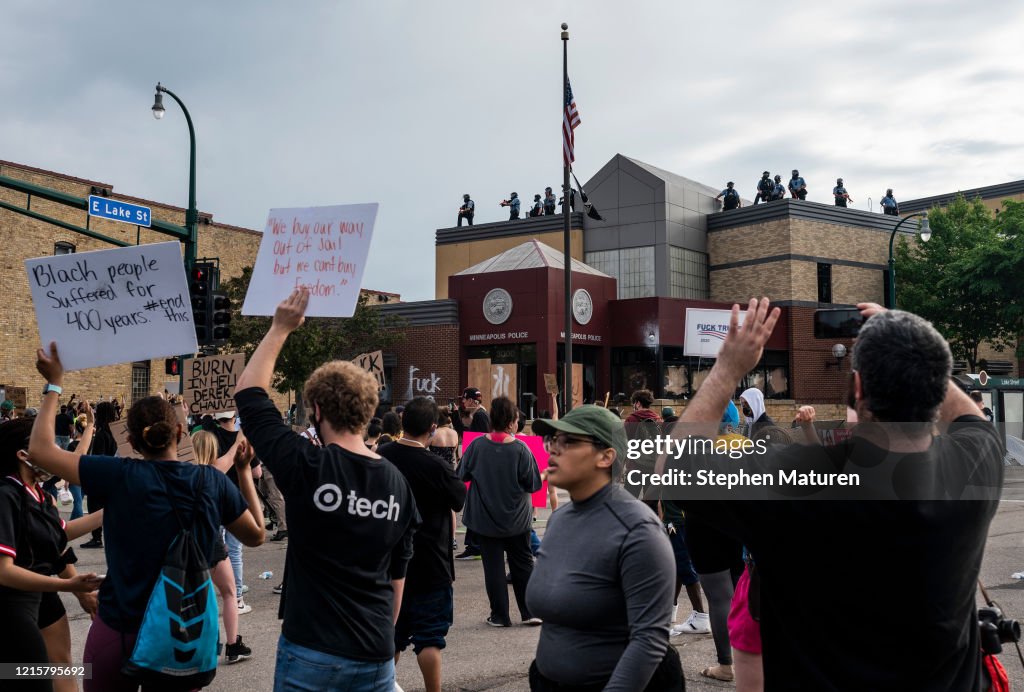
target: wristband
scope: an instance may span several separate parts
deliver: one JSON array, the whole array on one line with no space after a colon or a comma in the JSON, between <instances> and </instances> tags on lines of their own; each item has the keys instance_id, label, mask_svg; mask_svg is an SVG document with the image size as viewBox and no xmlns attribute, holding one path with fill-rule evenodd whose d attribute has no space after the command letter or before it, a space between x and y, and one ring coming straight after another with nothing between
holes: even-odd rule
<instances>
[{"instance_id":1,"label":"wristband","mask_svg":"<svg viewBox=\"0 0 1024 692\"><path fill-rule=\"evenodd\" d=\"M42 393L44 397L50 392L54 392L58 394L58 396L62 394L62 387L51 383L47 383L43 389Z\"/></svg>"}]
</instances>

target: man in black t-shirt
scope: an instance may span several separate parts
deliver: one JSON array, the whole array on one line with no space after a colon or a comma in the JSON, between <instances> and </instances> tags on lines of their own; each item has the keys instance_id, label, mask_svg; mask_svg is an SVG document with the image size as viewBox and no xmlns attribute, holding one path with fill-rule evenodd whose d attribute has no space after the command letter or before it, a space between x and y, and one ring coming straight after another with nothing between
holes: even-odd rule
<instances>
[{"instance_id":1,"label":"man in black t-shirt","mask_svg":"<svg viewBox=\"0 0 1024 692\"><path fill-rule=\"evenodd\" d=\"M63 449L66 449L74 435L74 423L72 418L68 413L68 407L65 405L61 405L60 412L55 419L55 443Z\"/></svg>"},{"instance_id":2,"label":"man in black t-shirt","mask_svg":"<svg viewBox=\"0 0 1024 692\"><path fill-rule=\"evenodd\" d=\"M426 448L436 427L438 411L435 401L418 396L407 404L402 414L403 438L380 447L378 452L401 472L412 490L422 522L413 539L413 557L408 566L406 587L395 631L396 662L400 653L411 643L423 676L426 692L441 692L441 651L446 645L445 637L453 620L453 598L452 583L454 578L453 547L451 542L453 513L463 508L467 492L465 485L443 459Z\"/></svg>"},{"instance_id":3,"label":"man in black t-shirt","mask_svg":"<svg viewBox=\"0 0 1024 692\"><path fill-rule=\"evenodd\" d=\"M482 393L477 387L468 387L464 390L461 400L462 411L460 415L453 418L453 424L462 443L462 436L465 431L484 433L492 432L490 418L482 403ZM457 560L470 560L481 559L482 556L473 532L467 529L464 541L466 549L454 558Z\"/></svg>"},{"instance_id":4,"label":"man in black t-shirt","mask_svg":"<svg viewBox=\"0 0 1024 692\"><path fill-rule=\"evenodd\" d=\"M271 470L288 506L289 532L281 610L283 621L275 673L275 689L361 689L362 680L375 680L374 689L392 690L394 683L394 620L400 609L414 533L419 522L414 496L402 474L390 463L368 450L362 439L378 401L378 384L370 374L346 360L322 364L307 380L302 394L323 448L291 430L267 394L277 359L290 333L302 325L309 298L309 289L299 288L277 307L271 326L237 381L235 398L245 434L263 463Z\"/></svg>"},{"instance_id":5,"label":"man in black t-shirt","mask_svg":"<svg viewBox=\"0 0 1024 692\"><path fill-rule=\"evenodd\" d=\"M688 517L701 517L745 544L757 565L765 690L915 690L969 692L981 689L981 651L975 592L989 525L997 507L1003 474L1003 441L995 427L982 420L973 401L950 380L952 357L947 343L931 324L912 314L862 302L858 307L865 318L852 352L853 392L859 422L851 438L833 447L788 447L772 457L757 456L745 463L749 473L854 471L858 479L884 469L886 484L868 488L780 489L776 501L680 502ZM742 329L738 329L738 308L734 306L730 329L714 366L678 422L673 435L713 438L719 417L741 378L756 367L780 313L765 300L751 300ZM868 615L885 602L895 603L897 618L882 627ZM694 473L709 459L682 454L670 468ZM736 657L737 678L743 665L755 664L748 654ZM655 473L667 466L663 456ZM933 432L937 420L942 434Z\"/></svg>"}]
</instances>

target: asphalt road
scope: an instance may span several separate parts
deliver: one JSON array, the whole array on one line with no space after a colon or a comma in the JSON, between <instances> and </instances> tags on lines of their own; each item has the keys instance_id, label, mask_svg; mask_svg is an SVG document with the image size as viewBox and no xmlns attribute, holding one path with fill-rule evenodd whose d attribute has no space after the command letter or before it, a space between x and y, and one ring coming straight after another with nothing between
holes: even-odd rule
<instances>
[{"instance_id":1,"label":"asphalt road","mask_svg":"<svg viewBox=\"0 0 1024 692\"><path fill-rule=\"evenodd\" d=\"M537 644L539 629L521 626L503 629L489 627L484 622L488 612L480 561L457 562L455 623L450 632L443 660L445 690L528 690L526 673ZM271 592L283 571L286 543L268 543L256 549L245 549L246 583L251 587L246 599L254 611L240 617L240 633L254 652L253 658L231 666L223 665L209 690L272 690L275 651L281 627L276 615L279 598ZM1024 570L1024 468L1009 469L1003 500L990 530L982 572L983 582L1008 615L1024 618L1024 580L1013 580L1010 574ZM699 671L716 661L710 635L690 636L672 638L681 655L688 690L730 690L734 685L701 679ZM73 597L62 594L72 622L73 660L79 662L90 622ZM424 688L411 651L397 664L398 683L408 692ZM1024 686L1024 667L1011 646L1001 657L1014 688ZM79 550L79 571L106 572L102 551ZM911 623L888 619L883 613L864 613L865 617L877 617L880 626L908 627L908 636L912 636ZM274 572L274 578L260 581L258 574L267 570ZM679 619L687 615L684 595ZM898 608L898 594L893 595L892 609ZM542 534L546 510L537 526Z\"/></svg>"}]
</instances>

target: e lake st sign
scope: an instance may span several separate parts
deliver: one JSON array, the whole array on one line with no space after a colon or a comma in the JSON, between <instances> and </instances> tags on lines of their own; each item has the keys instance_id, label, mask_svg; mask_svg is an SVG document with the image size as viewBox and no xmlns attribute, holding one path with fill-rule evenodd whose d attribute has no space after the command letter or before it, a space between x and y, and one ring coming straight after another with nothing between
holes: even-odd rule
<instances>
[{"instance_id":1,"label":"e lake st sign","mask_svg":"<svg viewBox=\"0 0 1024 692\"><path fill-rule=\"evenodd\" d=\"M88 212L90 216L118 221L145 227L151 227L151 208L93 195L88 197Z\"/></svg>"}]
</instances>

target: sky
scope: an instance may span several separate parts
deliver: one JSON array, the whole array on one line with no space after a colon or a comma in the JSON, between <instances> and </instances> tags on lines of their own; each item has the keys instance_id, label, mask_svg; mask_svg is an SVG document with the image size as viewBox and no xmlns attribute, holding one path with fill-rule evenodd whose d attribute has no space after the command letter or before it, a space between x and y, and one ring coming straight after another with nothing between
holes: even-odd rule
<instances>
[{"instance_id":1,"label":"sky","mask_svg":"<svg viewBox=\"0 0 1024 692\"><path fill-rule=\"evenodd\" d=\"M902 201L1024 178L1023 3L1008 0L971 3L940 0L858 1L843 3L692 2L593 0L501 3L482 0L281 2L229 0L176 2L7 0L0 31L0 159L111 184L117 193L186 206L189 137L183 115L168 96L162 122L151 117L154 87L159 80L185 101L197 130L198 206L218 222L262 230L270 208L378 202L380 207L363 285L420 301L434 298L434 232L453 225L465 191L477 202L477 224L508 218L498 203L514 190L526 201L561 182L561 21L569 23L569 72L582 122L576 133L576 174L584 183L617 152L718 188L731 179L749 200L762 170L784 175L799 167L814 201L830 203L835 178L842 176L857 209L875 208L889 186Z\"/></svg>"}]
</instances>

